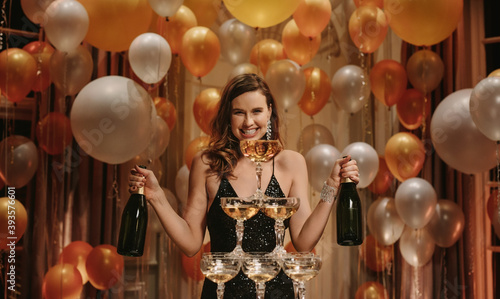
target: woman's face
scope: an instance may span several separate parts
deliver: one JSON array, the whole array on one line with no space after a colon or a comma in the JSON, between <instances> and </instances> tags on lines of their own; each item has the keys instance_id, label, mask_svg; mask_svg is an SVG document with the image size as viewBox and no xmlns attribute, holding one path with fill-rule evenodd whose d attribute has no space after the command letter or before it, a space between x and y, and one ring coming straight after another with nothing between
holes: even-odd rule
<instances>
[{"instance_id":1,"label":"woman's face","mask_svg":"<svg viewBox=\"0 0 500 299\"><path fill-rule=\"evenodd\" d=\"M271 116L271 110L267 105L266 98L259 90L242 94L234 99L232 102L231 123L231 129L234 136L240 140L246 139L257 140L262 138L266 134L267 126L267 122Z\"/></svg>"}]
</instances>

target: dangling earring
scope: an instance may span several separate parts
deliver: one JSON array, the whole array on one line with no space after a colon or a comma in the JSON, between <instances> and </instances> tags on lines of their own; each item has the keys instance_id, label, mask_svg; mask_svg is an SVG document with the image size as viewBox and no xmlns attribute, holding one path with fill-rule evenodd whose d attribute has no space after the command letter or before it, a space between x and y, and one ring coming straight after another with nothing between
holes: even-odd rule
<instances>
[{"instance_id":1,"label":"dangling earring","mask_svg":"<svg viewBox=\"0 0 500 299\"><path fill-rule=\"evenodd\" d=\"M272 131L271 126L271 122L269 119L267 123L266 138L267 140L271 140L271 135Z\"/></svg>"}]
</instances>

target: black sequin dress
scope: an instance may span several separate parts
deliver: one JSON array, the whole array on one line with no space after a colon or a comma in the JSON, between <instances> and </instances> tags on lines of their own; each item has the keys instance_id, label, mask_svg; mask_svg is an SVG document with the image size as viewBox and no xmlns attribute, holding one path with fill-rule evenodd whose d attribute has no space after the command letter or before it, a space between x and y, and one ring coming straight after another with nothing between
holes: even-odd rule
<instances>
[{"instance_id":1,"label":"black sequin dress","mask_svg":"<svg viewBox=\"0 0 500 299\"><path fill-rule=\"evenodd\" d=\"M220 205L220 197L233 197L238 196L226 178L222 178L218 191L207 215L207 225L210 236L212 252L230 252L236 247L236 229L235 231L236 220L228 216L222 209ZM244 233L242 243L242 247L245 252L270 252L276 247L276 239L274 227L275 220L267 216L260 210L257 215L244 222ZM225 284L224 299L256 299L256 294L255 283L240 271L237 276ZM293 282L282 270L274 279L266 283L266 290L265 299L294 299ZM278 182L273 173L265 194L272 197L286 197L280 187ZM217 299L216 293L217 285L208 279L205 279L201 297L203 299ZM285 227L289 228L289 218L285 222Z\"/></svg>"}]
</instances>

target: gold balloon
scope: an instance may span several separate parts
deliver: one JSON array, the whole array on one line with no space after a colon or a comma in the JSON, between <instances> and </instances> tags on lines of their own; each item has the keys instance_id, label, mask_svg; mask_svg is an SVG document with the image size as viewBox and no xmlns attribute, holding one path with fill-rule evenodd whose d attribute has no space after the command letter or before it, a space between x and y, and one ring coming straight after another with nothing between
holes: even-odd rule
<instances>
[{"instance_id":1,"label":"gold balloon","mask_svg":"<svg viewBox=\"0 0 500 299\"><path fill-rule=\"evenodd\" d=\"M25 98L26 96L31 90L36 80L37 72L37 67L36 62L32 55L26 51L18 48L10 48L0 52L0 89L10 102L18 102Z\"/></svg>"},{"instance_id":2,"label":"gold balloon","mask_svg":"<svg viewBox=\"0 0 500 299\"><path fill-rule=\"evenodd\" d=\"M109 289L122 280L122 276L124 269L124 260L123 256L119 255L115 246L105 244L94 247L88 254L85 265L89 281L97 290L105 290Z\"/></svg>"},{"instance_id":3,"label":"gold balloon","mask_svg":"<svg viewBox=\"0 0 500 299\"><path fill-rule=\"evenodd\" d=\"M366 282L360 286L356 292L355 297L355 299L385 299L389 298L387 291L382 284L379 283L374 281L368 281L370 282Z\"/></svg>"},{"instance_id":4,"label":"gold balloon","mask_svg":"<svg viewBox=\"0 0 500 299\"><path fill-rule=\"evenodd\" d=\"M332 11L330 0L305 0L300 2L297 8L293 14L293 18L295 21L301 33L306 36L311 38L320 35L323 30L329 23Z\"/></svg>"},{"instance_id":5,"label":"gold balloon","mask_svg":"<svg viewBox=\"0 0 500 299\"><path fill-rule=\"evenodd\" d=\"M391 172L398 180L402 182L409 178L416 177L422 168L425 158L425 151L424 146L421 140L417 138L414 134L406 132L399 132L394 135L387 141L385 151L385 157L388 167Z\"/></svg>"},{"instance_id":6,"label":"gold balloon","mask_svg":"<svg viewBox=\"0 0 500 299\"><path fill-rule=\"evenodd\" d=\"M493 71L487 76L490 77L500 77L500 69L497 69Z\"/></svg>"},{"instance_id":7,"label":"gold balloon","mask_svg":"<svg viewBox=\"0 0 500 299\"><path fill-rule=\"evenodd\" d=\"M402 64L397 61L389 59L385 59L378 62L373 66L370 72L370 82L371 89L376 98L382 103L387 106L390 107L397 103L401 98L405 91L407 86L407 77L406 70Z\"/></svg>"},{"instance_id":8,"label":"gold balloon","mask_svg":"<svg viewBox=\"0 0 500 299\"><path fill-rule=\"evenodd\" d=\"M182 44L182 40L183 36L189 29L194 27L198 25L198 23L195 15L191 9L184 5L181 5L177 12L172 16L167 19L163 18L158 18L157 22L159 29L159 34L163 36L167 41L171 49L172 54L179 54L181 50Z\"/></svg>"},{"instance_id":9,"label":"gold balloon","mask_svg":"<svg viewBox=\"0 0 500 299\"><path fill-rule=\"evenodd\" d=\"M377 50L384 40L388 29L388 22L387 17L383 10L375 6L369 5L367 6L361 6L354 11L349 20L349 25L348 23L350 37L356 46L364 53L372 53Z\"/></svg>"},{"instance_id":10,"label":"gold balloon","mask_svg":"<svg viewBox=\"0 0 500 299\"><path fill-rule=\"evenodd\" d=\"M296 22L292 19L287 23L283 29L282 34L282 44L288 59L296 62L301 66L311 61L316 54L320 46L321 42L321 34L311 38L304 35L300 32Z\"/></svg>"},{"instance_id":11,"label":"gold balloon","mask_svg":"<svg viewBox=\"0 0 500 299\"><path fill-rule=\"evenodd\" d=\"M157 113L157 115L163 118L167 124L170 131L172 130L176 122L177 118L177 114L176 109L173 103L167 99L162 97L155 97L153 100Z\"/></svg>"},{"instance_id":12,"label":"gold balloon","mask_svg":"<svg viewBox=\"0 0 500 299\"><path fill-rule=\"evenodd\" d=\"M208 74L214 67L219 60L220 52L220 42L216 34L208 28L200 26L192 27L183 35L181 50L181 59L184 65L193 76L200 78Z\"/></svg>"},{"instance_id":13,"label":"gold balloon","mask_svg":"<svg viewBox=\"0 0 500 299\"><path fill-rule=\"evenodd\" d=\"M433 51L424 49L416 52L409 58L406 66L408 78L413 87L426 94L437 88L443 78L444 72L444 64L440 56Z\"/></svg>"},{"instance_id":14,"label":"gold balloon","mask_svg":"<svg viewBox=\"0 0 500 299\"><path fill-rule=\"evenodd\" d=\"M196 121L201 130L208 135L212 134L211 133L211 121L215 116L218 110L221 96L219 89L215 88L207 88L201 92L195 99L193 106L193 114Z\"/></svg>"},{"instance_id":15,"label":"gold balloon","mask_svg":"<svg viewBox=\"0 0 500 299\"><path fill-rule=\"evenodd\" d=\"M31 54L37 63L37 72L35 81L32 87L33 91L42 91L48 88L52 81L50 75L49 64L51 56L54 52L54 48L47 42L34 41L27 44L22 49Z\"/></svg>"},{"instance_id":16,"label":"gold balloon","mask_svg":"<svg viewBox=\"0 0 500 299\"><path fill-rule=\"evenodd\" d=\"M300 0L275 0L271 1L265 0L225 0L224 3L228 11L238 20L252 27L259 28L265 28L273 26L284 21L294 13L300 2Z\"/></svg>"},{"instance_id":17,"label":"gold balloon","mask_svg":"<svg viewBox=\"0 0 500 299\"><path fill-rule=\"evenodd\" d=\"M361 257L368 268L374 271L379 272L384 270L388 268L393 259L393 245L386 246L381 244L375 239L373 235L367 235L365 239L360 248L361 252Z\"/></svg>"},{"instance_id":18,"label":"gold balloon","mask_svg":"<svg viewBox=\"0 0 500 299\"><path fill-rule=\"evenodd\" d=\"M284 59L286 58L286 56L283 45L279 42L273 39L265 39L260 41L252 48L250 56L250 62L258 67L264 76L265 76L269 67L274 61Z\"/></svg>"},{"instance_id":19,"label":"gold balloon","mask_svg":"<svg viewBox=\"0 0 500 299\"><path fill-rule=\"evenodd\" d=\"M384 0L384 9L389 19L389 24L394 33L408 43L418 46L428 46L436 44L442 41L452 34L461 18L463 10L463 0L458 0Z\"/></svg>"},{"instance_id":20,"label":"gold balloon","mask_svg":"<svg viewBox=\"0 0 500 299\"><path fill-rule=\"evenodd\" d=\"M18 200L13 198L7 197L1 197L0 200L0 250L10 250L9 244L13 241L16 243L21 239L24 234L27 227L28 220L28 216L25 208L23 204ZM13 220L9 216L12 212L10 211L15 211L15 231L9 222L9 220ZM15 239L6 239L10 236L11 237L15 237ZM13 232L15 234L8 234Z\"/></svg>"},{"instance_id":21,"label":"gold balloon","mask_svg":"<svg viewBox=\"0 0 500 299\"><path fill-rule=\"evenodd\" d=\"M222 0L184 0L183 3L185 6L192 10L192 11L196 17L199 26L203 26L209 28L213 25L218 16L221 6Z\"/></svg>"},{"instance_id":22,"label":"gold balloon","mask_svg":"<svg viewBox=\"0 0 500 299\"><path fill-rule=\"evenodd\" d=\"M369 184L368 189L372 192L376 194L382 194L386 192L390 187L394 178L387 165L385 158L381 156L379 156L379 166L378 171L374 179L370 185Z\"/></svg>"},{"instance_id":23,"label":"gold balloon","mask_svg":"<svg viewBox=\"0 0 500 299\"><path fill-rule=\"evenodd\" d=\"M310 67L303 70L306 80L306 86L302 97L298 103L298 105L303 112L310 116L314 115L321 111L328 101L330 97L331 91L331 86L330 79L326 72L316 67Z\"/></svg>"},{"instance_id":24,"label":"gold balloon","mask_svg":"<svg viewBox=\"0 0 500 299\"><path fill-rule=\"evenodd\" d=\"M89 17L89 28L85 40L92 45L102 50L118 52L127 50L133 40L140 34L147 32L152 18L153 12L147 0L79 0L86 10Z\"/></svg>"},{"instance_id":25,"label":"gold balloon","mask_svg":"<svg viewBox=\"0 0 500 299\"><path fill-rule=\"evenodd\" d=\"M424 119L424 108L425 110L425 118L430 117L430 101L426 100L425 96L419 91L415 89L407 89L403 95L396 105L398 118L401 124L406 128L410 130L414 130L420 127Z\"/></svg>"},{"instance_id":26,"label":"gold balloon","mask_svg":"<svg viewBox=\"0 0 500 299\"><path fill-rule=\"evenodd\" d=\"M202 150L208 145L209 141L209 137L207 136L201 136L194 139L189 143L187 148L185 152L185 162L188 169L189 170L190 170L193 158L197 153L198 152Z\"/></svg>"},{"instance_id":27,"label":"gold balloon","mask_svg":"<svg viewBox=\"0 0 500 299\"><path fill-rule=\"evenodd\" d=\"M73 96L80 92L82 88L90 82L94 66L92 57L88 49L84 46L80 45L72 52L68 53L56 50L51 57L49 67L52 80L57 89L65 95Z\"/></svg>"}]
</instances>

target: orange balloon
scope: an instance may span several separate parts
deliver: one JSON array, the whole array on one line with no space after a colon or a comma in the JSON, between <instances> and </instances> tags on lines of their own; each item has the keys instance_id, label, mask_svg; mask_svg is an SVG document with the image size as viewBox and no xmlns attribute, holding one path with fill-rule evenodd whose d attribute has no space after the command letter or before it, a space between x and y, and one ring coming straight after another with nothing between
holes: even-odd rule
<instances>
[{"instance_id":1,"label":"orange balloon","mask_svg":"<svg viewBox=\"0 0 500 299\"><path fill-rule=\"evenodd\" d=\"M321 111L328 101L330 97L331 91L331 83L327 73L319 68L315 67L310 67L303 70L306 80L306 85L305 90L302 97L298 103L298 105L303 112L310 116L314 115Z\"/></svg>"},{"instance_id":2,"label":"orange balloon","mask_svg":"<svg viewBox=\"0 0 500 299\"><path fill-rule=\"evenodd\" d=\"M321 34L321 33L330 21L332 10L330 0L304 0L299 2L297 9L293 12L293 17L301 33L305 36L312 38L317 36Z\"/></svg>"},{"instance_id":3,"label":"orange balloon","mask_svg":"<svg viewBox=\"0 0 500 299\"><path fill-rule=\"evenodd\" d=\"M208 74L214 67L219 60L220 52L220 42L216 34L207 27L198 26L188 29L182 38L181 55L181 59L184 65L193 76L200 78Z\"/></svg>"},{"instance_id":4,"label":"orange balloon","mask_svg":"<svg viewBox=\"0 0 500 299\"><path fill-rule=\"evenodd\" d=\"M87 257L93 248L89 243L82 241L74 241L64 247L59 257L59 264L70 264L75 266L81 274L82 282L84 284L88 281L88 277L86 267L86 261Z\"/></svg>"},{"instance_id":5,"label":"orange balloon","mask_svg":"<svg viewBox=\"0 0 500 299\"><path fill-rule=\"evenodd\" d=\"M393 245L386 246L378 243L376 239L371 235L367 235L364 241L361 246L361 257L368 268L374 271L379 272L384 270L388 268L391 263L393 259Z\"/></svg>"},{"instance_id":6,"label":"orange balloon","mask_svg":"<svg viewBox=\"0 0 500 299\"><path fill-rule=\"evenodd\" d=\"M35 60L31 54L24 50L17 48L10 48L0 52L0 91L12 102L18 102L25 98L31 90L36 80L37 74L37 65Z\"/></svg>"},{"instance_id":7,"label":"orange balloon","mask_svg":"<svg viewBox=\"0 0 500 299\"><path fill-rule=\"evenodd\" d=\"M13 248L12 245L18 242L22 237L26 229L28 220L26 210L23 204L18 200L13 198L15 195L8 192L9 197L0 197L0 250L9 250ZM16 211L14 215L12 211ZM15 219L11 218L15 215ZM15 223L12 223L13 219Z\"/></svg>"},{"instance_id":8,"label":"orange balloon","mask_svg":"<svg viewBox=\"0 0 500 299\"><path fill-rule=\"evenodd\" d=\"M51 56L55 50L50 44L46 42L35 41L27 44L22 49L31 54L37 63L37 72L35 81L32 87L32 90L37 91L43 91L49 87L52 81L50 76L49 65Z\"/></svg>"},{"instance_id":9,"label":"orange balloon","mask_svg":"<svg viewBox=\"0 0 500 299\"><path fill-rule=\"evenodd\" d=\"M487 201L487 213L489 218L491 222L498 221L500 221L500 214L498 208L497 195L498 197L498 190L494 189L490 195Z\"/></svg>"},{"instance_id":10,"label":"orange balloon","mask_svg":"<svg viewBox=\"0 0 500 299\"><path fill-rule=\"evenodd\" d=\"M420 50L412 54L408 61L406 66L408 78L413 87L426 94L432 91L438 87L444 75L444 64L440 56L433 51L423 49L425 50Z\"/></svg>"},{"instance_id":11,"label":"orange balloon","mask_svg":"<svg viewBox=\"0 0 500 299\"><path fill-rule=\"evenodd\" d=\"M383 9L384 1L385 0L354 0L354 3L356 7L358 7L368 5L374 5L382 9Z\"/></svg>"},{"instance_id":12,"label":"orange balloon","mask_svg":"<svg viewBox=\"0 0 500 299\"><path fill-rule=\"evenodd\" d=\"M388 28L389 27L387 17L383 10L378 7L371 5L361 6L356 9L351 16L348 23L350 37L356 46L364 53L372 53L377 50L384 40L387 34Z\"/></svg>"},{"instance_id":13,"label":"orange balloon","mask_svg":"<svg viewBox=\"0 0 500 299\"><path fill-rule=\"evenodd\" d=\"M269 67L273 62L278 60L285 59L286 55L283 45L279 42L273 39L265 39L260 41L254 45L251 51L250 58L250 62L258 67L264 76L265 76Z\"/></svg>"},{"instance_id":14,"label":"orange balloon","mask_svg":"<svg viewBox=\"0 0 500 299\"><path fill-rule=\"evenodd\" d=\"M182 39L184 35L189 29L194 27L198 25L198 23L195 15L191 9L184 5L181 5L177 12L172 16L167 19L163 18L158 18L157 22L159 29L159 34L163 36L167 41L171 49L171 54L179 54L181 50L182 44Z\"/></svg>"},{"instance_id":15,"label":"orange balloon","mask_svg":"<svg viewBox=\"0 0 500 299\"><path fill-rule=\"evenodd\" d=\"M385 159L383 156L379 156L379 166L377 174L372 182L368 187L370 191L376 194L384 194L390 187L394 178L388 167Z\"/></svg>"},{"instance_id":16,"label":"orange balloon","mask_svg":"<svg viewBox=\"0 0 500 299\"><path fill-rule=\"evenodd\" d=\"M124 266L124 260L123 256L119 255L115 246L105 244L103 245L99 245L93 248L87 256L86 264L86 269L89 281L97 289L102 290L106 290L114 286L122 277Z\"/></svg>"},{"instance_id":17,"label":"orange balloon","mask_svg":"<svg viewBox=\"0 0 500 299\"><path fill-rule=\"evenodd\" d=\"M189 257L182 253L181 256L181 262L184 272L187 276L187 277L192 279L196 281L200 281L203 280L204 276L200 269L200 263L202 256L203 252L210 252L210 241L209 243L204 244L200 250L193 257Z\"/></svg>"},{"instance_id":18,"label":"orange balloon","mask_svg":"<svg viewBox=\"0 0 500 299\"><path fill-rule=\"evenodd\" d=\"M398 102L405 91L407 86L407 77L406 70L402 64L394 60L386 59L378 62L373 66L370 72L370 83L371 89L376 98L382 103L387 106L390 107Z\"/></svg>"},{"instance_id":19,"label":"orange balloon","mask_svg":"<svg viewBox=\"0 0 500 299\"><path fill-rule=\"evenodd\" d=\"M284 26L282 33L282 45L288 59L292 60L296 62L301 66L311 61L316 54L320 46L321 42L321 34L314 37L308 37L302 34L299 30L295 21L292 19Z\"/></svg>"},{"instance_id":20,"label":"orange balloon","mask_svg":"<svg viewBox=\"0 0 500 299\"><path fill-rule=\"evenodd\" d=\"M123 0L119 1L111 0L78 0L85 8L89 17L89 26L85 41L102 50L118 52L124 51L128 49L132 41L139 35L146 32L149 28L153 13L153 11L149 4L148 0Z\"/></svg>"},{"instance_id":21,"label":"orange balloon","mask_svg":"<svg viewBox=\"0 0 500 299\"><path fill-rule=\"evenodd\" d=\"M51 155L57 155L63 153L65 148L71 144L73 135L71 129L71 123L68 117L62 113L56 112L49 112L37 125L36 135L40 146L44 151Z\"/></svg>"},{"instance_id":22,"label":"orange balloon","mask_svg":"<svg viewBox=\"0 0 500 299\"><path fill-rule=\"evenodd\" d=\"M194 139L189 143L187 148L185 152L185 162L189 170L190 170L192 162L193 159L196 154L207 146L209 142L209 137L207 136L201 136Z\"/></svg>"},{"instance_id":23,"label":"orange balloon","mask_svg":"<svg viewBox=\"0 0 500 299\"><path fill-rule=\"evenodd\" d=\"M425 108L425 118L430 117L431 109L430 101L426 99L424 95L419 91L415 89L407 89L403 95L396 105L397 110L397 114L400 122L404 127L410 130L414 130L421 126L421 125L424 120L424 106Z\"/></svg>"},{"instance_id":24,"label":"orange balloon","mask_svg":"<svg viewBox=\"0 0 500 299\"><path fill-rule=\"evenodd\" d=\"M438 43L450 36L455 29L462 16L463 8L463 0L458 0L384 0L384 10L388 17L391 28L400 38L409 43L418 46L430 46Z\"/></svg>"},{"instance_id":25,"label":"orange balloon","mask_svg":"<svg viewBox=\"0 0 500 299\"><path fill-rule=\"evenodd\" d=\"M195 99L193 106L193 114L196 121L201 130L208 135L212 134L211 133L211 122L216 115L219 108L220 100L221 97L220 90L216 88L207 88L201 92Z\"/></svg>"},{"instance_id":26,"label":"orange balloon","mask_svg":"<svg viewBox=\"0 0 500 299\"><path fill-rule=\"evenodd\" d=\"M183 3L185 6L192 10L192 11L196 17L199 26L203 26L209 28L214 24L215 20L217 20L221 5L222 0L184 0Z\"/></svg>"},{"instance_id":27,"label":"orange balloon","mask_svg":"<svg viewBox=\"0 0 500 299\"><path fill-rule=\"evenodd\" d=\"M177 118L177 114L176 109L173 103L167 99L162 97L156 97L153 99L155 106L158 115L164 119L168 126L170 131L172 130L175 125Z\"/></svg>"},{"instance_id":28,"label":"orange balloon","mask_svg":"<svg viewBox=\"0 0 500 299\"><path fill-rule=\"evenodd\" d=\"M383 285L377 282L373 281L369 281L362 284L358 289L355 294L355 299L387 299L389 298L387 290L385 289Z\"/></svg>"},{"instance_id":29,"label":"orange balloon","mask_svg":"<svg viewBox=\"0 0 500 299\"><path fill-rule=\"evenodd\" d=\"M43 298L48 299L67 299L80 298L81 292L83 288L82 278L77 268L71 264L57 264L49 269L45 275L42 288Z\"/></svg>"},{"instance_id":30,"label":"orange balloon","mask_svg":"<svg viewBox=\"0 0 500 299\"><path fill-rule=\"evenodd\" d=\"M398 180L402 182L409 178L416 177L422 168L425 158L425 151L424 146L421 140L417 138L414 134L406 132L399 132L394 135L387 141L385 151L385 157L388 167L391 172Z\"/></svg>"}]
</instances>

